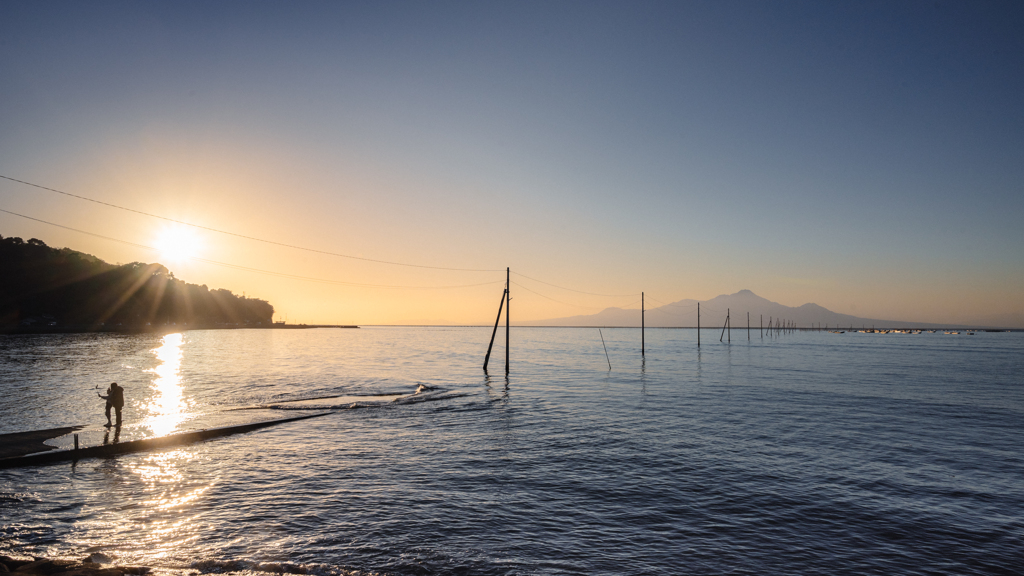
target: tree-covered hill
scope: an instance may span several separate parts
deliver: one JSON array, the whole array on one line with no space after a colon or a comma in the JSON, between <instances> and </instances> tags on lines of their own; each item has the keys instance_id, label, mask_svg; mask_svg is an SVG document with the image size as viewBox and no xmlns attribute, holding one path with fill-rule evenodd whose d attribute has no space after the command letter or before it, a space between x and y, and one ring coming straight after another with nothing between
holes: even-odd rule
<instances>
[{"instance_id":1,"label":"tree-covered hill","mask_svg":"<svg viewBox=\"0 0 1024 576\"><path fill-rule=\"evenodd\" d=\"M19 237L0 237L0 330L6 331L42 329L59 331L100 330L144 330L173 325L179 327L198 328L234 325L267 326L272 324L273 306L264 300L241 297L223 289L210 290L204 285L189 284L177 279L163 265L135 262L123 265L111 265L93 256L66 248L56 249L37 239L24 241Z\"/></svg>"}]
</instances>

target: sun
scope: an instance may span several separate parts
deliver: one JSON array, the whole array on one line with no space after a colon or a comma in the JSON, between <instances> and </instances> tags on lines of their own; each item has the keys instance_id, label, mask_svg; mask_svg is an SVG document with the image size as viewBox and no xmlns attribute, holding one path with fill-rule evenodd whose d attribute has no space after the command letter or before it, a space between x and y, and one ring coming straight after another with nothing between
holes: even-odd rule
<instances>
[{"instance_id":1,"label":"sun","mask_svg":"<svg viewBox=\"0 0 1024 576\"><path fill-rule=\"evenodd\" d=\"M188 228L181 227L179 228L165 228L158 235L154 246L159 251L162 258L171 262L180 262L198 255L202 247L202 243L194 231Z\"/></svg>"}]
</instances>

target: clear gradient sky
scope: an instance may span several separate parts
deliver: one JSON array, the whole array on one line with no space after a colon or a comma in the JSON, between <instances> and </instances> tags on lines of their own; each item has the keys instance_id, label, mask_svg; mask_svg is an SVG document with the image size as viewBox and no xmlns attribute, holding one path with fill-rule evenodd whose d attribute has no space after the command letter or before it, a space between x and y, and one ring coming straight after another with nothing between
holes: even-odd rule
<instances>
[{"instance_id":1,"label":"clear gradient sky","mask_svg":"<svg viewBox=\"0 0 1024 576\"><path fill-rule=\"evenodd\" d=\"M591 296L513 276L513 319L528 320L595 312L607 306L636 306L642 289L657 303L748 290L788 306L814 302L843 314L927 322L982 322L996 314L1024 314L1024 8L1021 2L278 2L61 2L1 0L0 10L0 174L178 220L320 250L429 266L503 270L499 272L464 272L393 266L311 253L195 229L198 257L283 274L359 284L429 287L491 283L463 288L402 289L320 283L224 267L89 236L0 213L0 234L76 248L112 262L159 261L187 281L267 299L292 323L493 323L506 267L529 277L581 291L625 296ZM156 246L168 223L0 179L0 209L145 246Z\"/></svg>"}]
</instances>

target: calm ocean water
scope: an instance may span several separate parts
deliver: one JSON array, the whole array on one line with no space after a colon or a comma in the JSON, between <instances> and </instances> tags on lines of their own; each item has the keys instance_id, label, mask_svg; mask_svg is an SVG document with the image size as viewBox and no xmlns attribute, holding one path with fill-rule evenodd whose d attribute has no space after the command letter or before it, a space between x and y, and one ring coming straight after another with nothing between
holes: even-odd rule
<instances>
[{"instance_id":1,"label":"calm ocean water","mask_svg":"<svg viewBox=\"0 0 1024 576\"><path fill-rule=\"evenodd\" d=\"M1021 574L1024 570L1024 333L902 335L801 333L763 340L734 329L731 345L718 342L718 330L704 330L699 353L693 330L647 330L647 361L639 355L638 329L604 329L612 370L608 368L597 329L512 329L512 375L503 377L503 345L496 343L490 379L480 371L490 329L369 327L360 329L198 331L167 335L0 336L0 433L85 424L81 436L86 446L104 442L103 404L95 395L114 380L126 387L125 423L116 440L328 410L332 414L181 448L43 467L0 471L0 551L73 556L99 551L121 562L200 572L265 571L374 574Z\"/></svg>"}]
</instances>

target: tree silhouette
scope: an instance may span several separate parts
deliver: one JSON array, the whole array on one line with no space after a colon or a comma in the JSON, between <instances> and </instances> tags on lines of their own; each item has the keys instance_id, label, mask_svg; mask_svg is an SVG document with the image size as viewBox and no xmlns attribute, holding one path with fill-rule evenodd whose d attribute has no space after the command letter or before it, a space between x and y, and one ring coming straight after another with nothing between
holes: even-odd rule
<instances>
[{"instance_id":1,"label":"tree silhouette","mask_svg":"<svg viewBox=\"0 0 1024 576\"><path fill-rule=\"evenodd\" d=\"M138 262L114 266L93 256L66 248L56 249L35 238L25 241L20 238L0 236L0 331L35 329L56 330L143 330L172 325L193 328L205 328L225 326L267 326L272 324L274 307L265 300L241 297L223 289L210 290L204 285L189 284L179 280L163 265Z\"/></svg>"}]
</instances>

